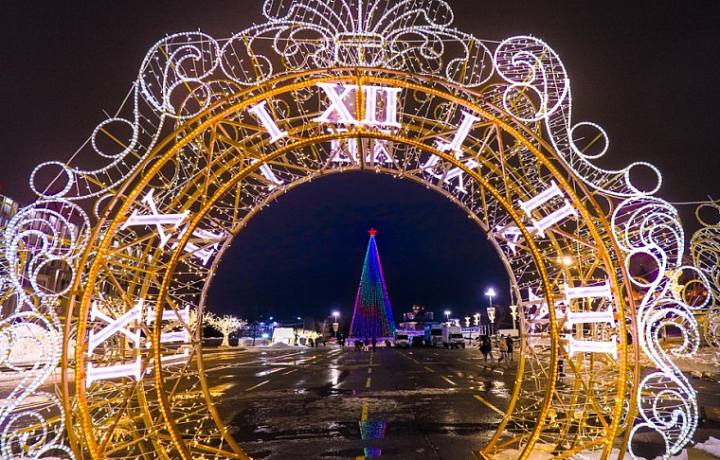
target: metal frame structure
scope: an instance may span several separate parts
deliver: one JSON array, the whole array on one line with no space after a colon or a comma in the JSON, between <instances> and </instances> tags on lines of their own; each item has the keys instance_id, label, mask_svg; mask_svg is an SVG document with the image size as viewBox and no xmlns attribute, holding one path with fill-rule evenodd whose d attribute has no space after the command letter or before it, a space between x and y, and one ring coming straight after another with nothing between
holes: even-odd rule
<instances>
[{"instance_id":1,"label":"metal frame structure","mask_svg":"<svg viewBox=\"0 0 720 460\"><path fill-rule=\"evenodd\" d=\"M502 453L524 459L539 453L565 458L621 458L638 430L655 430L665 439L667 458L689 442L698 420L694 391L658 342L658 325L671 315L686 339L672 354L693 354L699 337L691 310L706 307L689 301L681 281L684 236L674 207L653 195L660 188L660 174L649 164L636 163L617 171L602 170L591 163L608 149L606 134L596 124L571 122L570 82L560 59L547 44L531 36L512 37L494 46L452 28L452 10L441 0L310 0L287 2L265 1L266 22L220 42L198 31L170 36L153 46L142 64L127 116L107 119L94 131L87 151L108 163L93 171L55 161L39 166L30 179L39 201L21 210L5 229L2 288L18 307L0 326L0 343L12 344L17 325L34 321L51 337L33 369L13 368L27 377L16 391L18 404L0 410L3 459L21 450L35 457L59 449L76 458L248 459L217 414L204 374L199 326L190 320L192 309L202 316L207 288L227 246L255 213L295 187L331 174L358 169L418 182L461 207L491 239L510 276L522 334L521 355L513 397L501 424L488 446L477 446L483 459ZM58 364L63 370L62 399L50 401L61 415L18 409ZM64 264L73 275L70 287L49 293L37 280L49 264ZM644 167L657 174L657 187L647 192L632 185L631 171ZM641 353L654 360L659 370L641 379L639 369ZM655 275L633 273L633 262L642 257L652 261ZM39 172L61 171L50 184L40 184ZM47 433L67 429L69 445ZM558 361L564 361L565 378L559 379Z\"/></svg>"}]
</instances>

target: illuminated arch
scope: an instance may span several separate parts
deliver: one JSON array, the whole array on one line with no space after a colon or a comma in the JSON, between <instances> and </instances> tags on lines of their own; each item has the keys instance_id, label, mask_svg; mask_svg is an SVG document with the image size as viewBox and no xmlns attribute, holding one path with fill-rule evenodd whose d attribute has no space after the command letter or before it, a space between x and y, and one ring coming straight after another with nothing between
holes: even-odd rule
<instances>
[{"instance_id":1,"label":"illuminated arch","mask_svg":"<svg viewBox=\"0 0 720 460\"><path fill-rule=\"evenodd\" d=\"M30 181L40 200L19 213L5 231L5 291L18 297L18 315L30 315L55 338L35 378L41 383L54 363L63 362L64 400L56 404L70 414L68 433L74 454L96 458L248 458L223 427L203 376L198 327L190 327L190 305L201 308L213 271L227 245L255 213L276 196L323 175L350 170L369 170L419 182L455 201L488 235L508 269L519 310L523 339L515 391L504 420L487 447L477 446L482 457L511 450L521 459L540 452L568 458L593 453L609 459L613 448L624 450L638 428L655 429L666 439L668 456L689 441L697 420L697 406L689 384L658 345L656 324L673 312L687 336L684 352L693 352L698 333L687 300L678 287L683 244L682 230L673 207L652 195L661 185L646 193L631 184L631 169L652 166L639 163L618 171L600 170L590 162L607 151L606 133L592 123L571 124L569 82L561 61L545 43L528 35L511 38L494 47L449 27L453 13L442 0L337 2L337 11L316 0L286 4L267 0L264 9L268 22L243 31L222 44L200 32L170 36L155 45L144 61L137 82L131 116L102 122L91 137L91 149L109 160L107 166L93 172L55 162L37 168L59 168L66 183L59 192L45 194L34 173ZM73 284L58 292L46 292L37 280L46 263L64 263L73 270ZM647 281L635 276L628 267L639 256L652 258L660 275ZM654 359L660 370L640 380L640 352ZM59 350L60 322L53 312L59 302L66 310L63 358ZM36 450L68 449L55 439L30 447ZM568 381L557 382L557 359L565 359ZM641 393L657 395L649 407L638 397ZM37 413L38 427L51 424ZM87 217L85 205L93 206L94 218ZM11 443L23 442L11 429Z\"/></svg>"}]
</instances>

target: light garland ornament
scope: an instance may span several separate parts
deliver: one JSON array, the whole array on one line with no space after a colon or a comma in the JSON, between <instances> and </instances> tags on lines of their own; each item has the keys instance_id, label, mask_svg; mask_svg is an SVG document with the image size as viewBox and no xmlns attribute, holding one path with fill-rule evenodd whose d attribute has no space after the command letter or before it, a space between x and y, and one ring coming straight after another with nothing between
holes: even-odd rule
<instances>
[{"instance_id":1,"label":"light garland ornament","mask_svg":"<svg viewBox=\"0 0 720 460\"><path fill-rule=\"evenodd\" d=\"M14 303L15 310L0 319L0 365L4 368L3 375L13 374L18 384L0 403L0 458L9 459L21 456L34 459L60 454L74 458L74 454L65 441L66 415L64 406L55 394L39 389L60 365L63 355L63 343L62 324L56 313L57 304L68 289L40 281L49 268L65 267L73 277L74 260L87 243L87 232L79 230L71 221L84 214L78 207L61 199L53 200L46 197L31 205L20 209L6 227L1 247L3 251L3 298L6 307Z\"/></svg>"},{"instance_id":2,"label":"light garland ornament","mask_svg":"<svg viewBox=\"0 0 720 460\"><path fill-rule=\"evenodd\" d=\"M695 392L670 358L693 355L700 339L694 313L713 306L715 250L708 237L694 246L695 268L683 264L684 235L675 208L655 195L662 180L656 168L640 161L618 170L601 169L592 163L610 149L606 134L596 123L572 121L570 81L559 57L544 41L525 34L493 44L452 28L453 10L442 0L265 0L265 22L220 41L200 31L170 35L154 45L143 61L128 103L96 128L84 150L68 164L53 161L39 165L29 179L39 201L21 209L3 231L0 287L16 307L0 324L0 343L9 345L24 339L21 328L36 327L46 338L33 367L13 369L22 376L13 404L0 407L0 451L5 459L21 451L37 459L51 451L63 451L76 458L146 458L149 451L168 458L249 458L228 432L216 409L203 372L201 333L208 287L227 247L255 214L292 188L326 175L351 170L374 171L417 182L461 207L489 238L507 267L522 340L518 382L497 432L478 454L485 459L500 454L526 457L551 450L567 458L617 458L642 430L656 430L665 440L667 459L690 441L698 421ZM59 420L22 407L59 363L65 380L61 401L48 396L48 406L63 414ZM683 332L681 346L665 350L658 330L671 323ZM658 179L649 191L632 184L631 176L636 168L648 168ZM106 165L92 171L82 167L85 155L100 156ZM658 371L640 379L641 354L651 360ZM700 301L690 295L700 285L711 292ZM40 182L50 170L58 173L50 184ZM561 373L570 374L574 386L557 380ZM186 383L181 390L167 383L181 379ZM57 434L69 430L68 444ZM692 289L683 279L693 272Z\"/></svg>"},{"instance_id":3,"label":"light garland ornament","mask_svg":"<svg viewBox=\"0 0 720 460\"><path fill-rule=\"evenodd\" d=\"M689 294L694 303L702 303L705 307L702 312L703 322L703 332L707 343L716 349L720 351L720 205L716 202L710 202L699 205L696 211L696 217L703 227L696 231L691 238L690 246L693 263L705 278L703 283L691 283L692 290Z\"/></svg>"}]
</instances>

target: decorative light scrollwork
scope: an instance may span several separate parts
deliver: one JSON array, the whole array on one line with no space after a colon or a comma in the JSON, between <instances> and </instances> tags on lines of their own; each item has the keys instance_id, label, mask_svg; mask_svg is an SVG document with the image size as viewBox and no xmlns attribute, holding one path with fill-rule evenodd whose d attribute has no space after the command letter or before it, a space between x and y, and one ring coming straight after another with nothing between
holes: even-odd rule
<instances>
[{"instance_id":1,"label":"decorative light scrollwork","mask_svg":"<svg viewBox=\"0 0 720 460\"><path fill-rule=\"evenodd\" d=\"M691 239L690 245L693 263L704 275L708 280L705 293L699 293L710 298L710 302L703 315L703 331L706 341L717 350L720 350L720 205L716 202L708 202L697 207L696 216L703 227L695 232Z\"/></svg>"},{"instance_id":2,"label":"decorative light scrollwork","mask_svg":"<svg viewBox=\"0 0 720 460\"><path fill-rule=\"evenodd\" d=\"M64 444L65 416L63 406L57 396L53 393L38 389L58 367L61 358L62 344L61 326L57 318L32 311L16 312L0 321L0 366L6 368L3 375L14 374L19 383L5 398L0 407L0 457L4 459L21 458L37 459L60 453L74 460L74 455L68 446Z\"/></svg>"},{"instance_id":3,"label":"decorative light scrollwork","mask_svg":"<svg viewBox=\"0 0 720 460\"><path fill-rule=\"evenodd\" d=\"M649 429L660 435L664 441L666 449L663 459L678 453L690 441L698 422L698 409L695 390L670 356L687 357L694 355L699 345L698 330L693 311L705 307L709 298L702 304L690 304L684 294L680 276L689 272L699 275L703 282L705 277L692 266L683 266L684 234L675 208L668 203L655 198L646 197L626 200L613 212L612 226L618 229L619 243L626 253L625 263L634 290L641 298L637 314L637 338L642 349L658 370L643 378L638 389L638 411L642 421L634 425L630 433L630 452L634 457L633 440L638 433ZM679 332L682 342L669 350L664 342L664 332L669 325ZM645 259L645 268L639 271L632 265L639 259Z\"/></svg>"}]
</instances>

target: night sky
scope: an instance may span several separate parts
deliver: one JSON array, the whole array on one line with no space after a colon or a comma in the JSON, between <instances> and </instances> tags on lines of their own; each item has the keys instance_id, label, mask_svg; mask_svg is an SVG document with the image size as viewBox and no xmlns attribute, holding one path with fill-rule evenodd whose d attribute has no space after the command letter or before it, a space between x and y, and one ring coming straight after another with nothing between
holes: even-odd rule
<instances>
[{"instance_id":1,"label":"night sky","mask_svg":"<svg viewBox=\"0 0 720 460\"><path fill-rule=\"evenodd\" d=\"M349 317L357 290L370 227L378 229L377 242L396 319L416 302L440 314L445 308L457 313L475 312L488 303L484 291L492 285L499 291L498 303L508 305L507 281L497 256L478 227L448 200L413 183L367 173L351 173L312 182L283 197L253 219L221 262L209 299L209 310L247 317L327 316L334 308ZM610 150L598 165L615 169L637 160L655 164L665 176L659 195L673 204L720 198L720 170L715 159L719 144L720 3L716 1L548 2L455 0L449 2L456 14L455 27L484 39L497 40L528 33L546 41L561 57L570 77L573 96L573 122L592 121L603 127L610 137ZM69 159L108 113L114 113L131 87L147 50L168 33L199 30L221 39L263 20L260 1L127 1L81 2L5 1L0 6L3 60L0 108L0 192L26 204L33 198L26 182L34 166L43 161ZM697 229L693 205L678 205L688 234Z\"/></svg>"}]
</instances>

